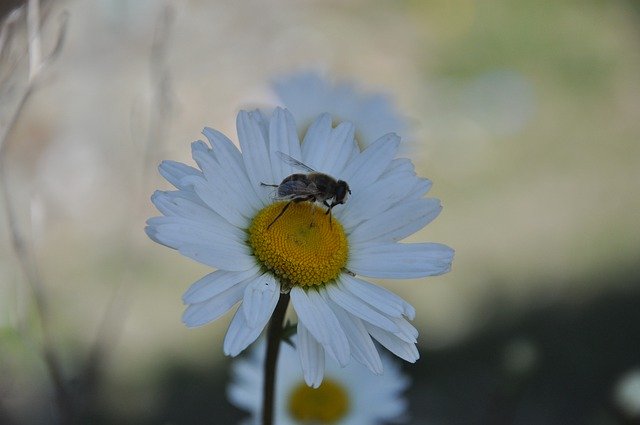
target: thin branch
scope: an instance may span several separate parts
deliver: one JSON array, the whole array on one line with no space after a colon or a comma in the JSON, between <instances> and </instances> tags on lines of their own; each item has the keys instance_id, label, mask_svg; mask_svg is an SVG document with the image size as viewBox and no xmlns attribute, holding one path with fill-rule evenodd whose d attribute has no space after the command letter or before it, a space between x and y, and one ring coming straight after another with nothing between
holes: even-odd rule
<instances>
[{"instance_id":1,"label":"thin branch","mask_svg":"<svg viewBox=\"0 0 640 425\"><path fill-rule=\"evenodd\" d=\"M62 47L66 38L66 33L68 25L69 14L66 10L61 13L59 20L60 20L58 32L54 46L51 51L41 62L41 68L45 68L51 65L53 61L55 61L62 51Z\"/></svg>"},{"instance_id":2,"label":"thin branch","mask_svg":"<svg viewBox=\"0 0 640 425\"><path fill-rule=\"evenodd\" d=\"M29 37L28 47L29 61L29 74L26 88L19 98L18 103L5 126L0 128L0 189L5 200L5 209L13 248L31 291L33 298L37 320L42 334L42 355L55 390L60 423L71 423L73 416L73 404L64 379L61 365L53 348L54 344L48 325L48 311L42 282L34 255L30 250L27 238L20 231L16 211L13 204L5 167L7 141L36 86L35 82L45 68L42 61L41 50L39 0L29 0L27 11L27 33ZM19 10L14 10L5 21L0 32L0 50L3 56L13 34L13 25L20 14ZM56 45L62 46L61 37L67 22L63 22L61 31Z\"/></svg>"},{"instance_id":3,"label":"thin branch","mask_svg":"<svg viewBox=\"0 0 640 425\"><path fill-rule=\"evenodd\" d=\"M23 11L23 7L18 7L10 12L2 24L2 28L0 30L0 60L5 53L5 48L7 45L7 40L9 39L10 33L13 29L15 24L18 20Z\"/></svg>"},{"instance_id":4,"label":"thin branch","mask_svg":"<svg viewBox=\"0 0 640 425\"><path fill-rule=\"evenodd\" d=\"M39 0L29 0L27 6L27 19L28 41L29 63L29 82L33 81L41 68L42 51L41 50L41 36L40 13L40 7Z\"/></svg>"},{"instance_id":5,"label":"thin branch","mask_svg":"<svg viewBox=\"0 0 640 425\"><path fill-rule=\"evenodd\" d=\"M166 63L169 43L175 18L175 11L172 3L166 2L157 21L150 53L150 61L151 101L151 108L149 116L149 125L143 153L144 167L143 171L146 175L149 166L152 162L151 154L158 151L158 146L164 135L169 124L174 105L174 98L169 69Z\"/></svg>"},{"instance_id":6,"label":"thin branch","mask_svg":"<svg viewBox=\"0 0 640 425\"><path fill-rule=\"evenodd\" d=\"M68 21L68 14L65 10L61 17L60 25L57 38L52 51L42 60L40 53L33 55L29 49L29 75L26 88L18 102L18 104L6 125L0 128L0 157L4 156L6 141L10 133L13 129L24 108L25 104L36 87L39 79L45 69L58 57L64 43ZM6 18L0 31L0 57L8 54L10 38L13 34L14 26L21 13L21 8L17 8ZM39 24L39 18L37 19L28 15L27 20L28 26L35 22ZM28 34L36 34L39 38L39 30L28 28ZM27 47L30 49L33 44L39 46L40 42L34 43L30 41ZM28 10L34 11L38 11L40 7L35 7L31 6ZM15 71L18 59L16 63L10 64ZM38 2L38 0L29 0L29 4Z\"/></svg>"}]
</instances>

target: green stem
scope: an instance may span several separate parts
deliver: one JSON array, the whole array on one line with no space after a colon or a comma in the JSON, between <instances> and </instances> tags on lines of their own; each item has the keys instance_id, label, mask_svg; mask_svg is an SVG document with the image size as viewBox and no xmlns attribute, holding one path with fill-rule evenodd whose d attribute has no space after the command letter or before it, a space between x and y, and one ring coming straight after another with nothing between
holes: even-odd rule
<instances>
[{"instance_id":1,"label":"green stem","mask_svg":"<svg viewBox=\"0 0 640 425\"><path fill-rule=\"evenodd\" d=\"M283 331L283 322L290 298L289 292L285 294L281 294L279 300L269 323L267 331L267 342L264 375L263 407L262 411L263 425L273 425L273 418L275 391L276 371L278 357Z\"/></svg>"}]
</instances>

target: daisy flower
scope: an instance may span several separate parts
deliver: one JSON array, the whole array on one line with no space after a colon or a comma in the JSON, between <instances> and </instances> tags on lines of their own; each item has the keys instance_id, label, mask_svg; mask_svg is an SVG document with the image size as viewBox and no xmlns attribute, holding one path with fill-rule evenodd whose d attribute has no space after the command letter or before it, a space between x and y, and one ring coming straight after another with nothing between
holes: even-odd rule
<instances>
[{"instance_id":1,"label":"daisy flower","mask_svg":"<svg viewBox=\"0 0 640 425\"><path fill-rule=\"evenodd\" d=\"M381 359L385 370L382 376L373 375L363 366L357 363L352 363L342 369L334 363L328 362L323 383L317 388L311 388L306 385L299 367L294 366L297 361L296 349L288 344L283 344L278 361L275 395L274 423L281 425L317 424L348 425L370 425L393 422L397 423L406 418L407 403L402 394L409 387L409 379L401 373L399 366L387 355L382 354ZM257 424L261 418L264 356L264 343L260 343L248 356L233 363L232 370L232 381L228 388L228 397L232 404L251 413L251 417L246 423Z\"/></svg>"},{"instance_id":2,"label":"daisy flower","mask_svg":"<svg viewBox=\"0 0 640 425\"><path fill-rule=\"evenodd\" d=\"M634 418L640 418L640 368L635 368L625 373L617 382L614 392L615 400L618 406L627 417Z\"/></svg>"},{"instance_id":3,"label":"daisy flower","mask_svg":"<svg viewBox=\"0 0 640 425\"><path fill-rule=\"evenodd\" d=\"M336 122L350 122L354 124L356 131L356 139L360 146L365 147L370 145L382 135L390 133L405 134L407 127L405 120L400 117L388 96L380 93L364 94L357 85L347 81L330 82L315 72L308 71L295 73L278 79L273 83L273 89L280 100L292 113L300 128L306 129L316 117L325 112L330 112Z\"/></svg>"},{"instance_id":4,"label":"daisy flower","mask_svg":"<svg viewBox=\"0 0 640 425\"><path fill-rule=\"evenodd\" d=\"M387 133L361 152L354 140L354 125L342 122L334 128L330 116L324 113L313 123L300 144L292 114L278 107L268 120L260 111L238 113L237 126L240 150L223 134L206 127L203 133L210 142L197 141L192 144L192 154L198 168L171 161L161 162L160 172L177 190L155 192L151 200L164 216L148 219L146 231L150 238L216 270L193 284L182 297L187 306L182 319L188 327L200 326L217 319L239 303L224 340L224 353L234 357L257 339L270 319L281 293L289 293L297 318L298 347L306 381L310 386L319 387L323 376L325 351L343 367L353 357L376 374L382 373L382 363L372 338L401 358L413 363L419 357L416 345L417 332L407 319L414 319L415 309L395 294L358 277L387 278L414 278L445 273L450 269L453 253L449 247L435 243L397 243L402 239L422 228L439 214L441 208L439 200L424 197L432 183L416 176L409 159L394 159L399 143L398 136ZM278 184L289 175L301 172L282 159L282 153L299 160L318 171L348 182L352 195L345 204L336 206L330 215L311 202L274 201L274 190L262 184Z\"/></svg>"}]
</instances>

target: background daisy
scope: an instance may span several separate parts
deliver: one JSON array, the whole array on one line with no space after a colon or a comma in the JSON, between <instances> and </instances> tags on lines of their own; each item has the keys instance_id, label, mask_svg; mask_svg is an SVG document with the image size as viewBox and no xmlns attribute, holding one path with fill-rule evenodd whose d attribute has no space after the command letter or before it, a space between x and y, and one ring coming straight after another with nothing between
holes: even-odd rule
<instances>
[{"instance_id":1,"label":"background daisy","mask_svg":"<svg viewBox=\"0 0 640 425\"><path fill-rule=\"evenodd\" d=\"M318 115L326 112L330 113L335 121L339 122L346 121L354 124L356 131L355 135L358 143L363 147L370 145L382 135L393 132L401 135L406 139L409 135L406 120L401 117L391 99L388 95L363 90L355 82L346 80L332 81L317 71L304 71L283 76L274 81L273 88L281 102L291 111L303 132Z\"/></svg>"},{"instance_id":2,"label":"background daisy","mask_svg":"<svg viewBox=\"0 0 640 425\"><path fill-rule=\"evenodd\" d=\"M613 397L615 403L622 413L625 416L631 420L640 421L640 368L635 368L624 373L624 375L620 377L615 385Z\"/></svg>"},{"instance_id":3,"label":"background daisy","mask_svg":"<svg viewBox=\"0 0 640 425\"><path fill-rule=\"evenodd\" d=\"M335 425L372 425L384 423L399 423L407 419L407 403L402 393L409 387L409 378L403 375L398 364L385 354L380 355L385 371L381 376L373 375L362 365L354 363L342 368L331 362L327 365L325 381L318 389L306 387L295 348L286 343L282 345L278 362L275 396L274 423L281 425L328 424ZM254 347L246 356L234 361L231 374L232 378L227 391L229 400L235 405L251 414L249 423L258 424L261 416L264 356L264 341ZM297 338L293 338L294 345Z\"/></svg>"}]
</instances>

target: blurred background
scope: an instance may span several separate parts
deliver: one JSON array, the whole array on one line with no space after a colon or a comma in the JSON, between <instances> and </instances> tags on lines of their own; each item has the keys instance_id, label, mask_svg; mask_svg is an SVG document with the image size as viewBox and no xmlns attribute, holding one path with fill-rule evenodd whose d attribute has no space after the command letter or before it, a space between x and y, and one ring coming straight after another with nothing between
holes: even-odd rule
<instances>
[{"instance_id":1,"label":"blurred background","mask_svg":"<svg viewBox=\"0 0 640 425\"><path fill-rule=\"evenodd\" d=\"M152 190L169 188L155 168L165 158L191 163L189 145L205 126L215 127L234 139L237 110L278 103L270 82L298 70L319 70L331 79L353 81L365 92L386 92L408 122L405 151L421 174L435 182L430 194L443 200L442 216L410 239L443 242L457 250L452 273L419 281L379 282L411 301L416 306L422 358L416 365L402 365L414 382L408 394L412 424L640 424L640 384L623 387L640 367L640 5L636 0L528 1L524 0L276 1L154 1L149 0L49 1L41 4L43 57L54 49L62 27L67 31L57 56L29 84L26 15L7 15L20 1L0 3L3 19L12 19L11 50L0 57L0 136L16 117L1 146L3 195L0 199L0 424L64 423L71 416L84 424L164 424L235 423L245 415L223 400L230 361L222 355L222 340L231 316L192 331L181 325L182 292L210 270L150 241L143 232L145 219L156 214L149 200Z\"/></svg>"}]
</instances>

